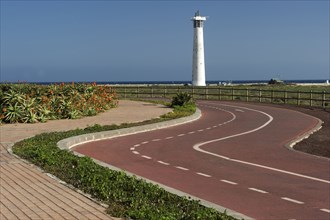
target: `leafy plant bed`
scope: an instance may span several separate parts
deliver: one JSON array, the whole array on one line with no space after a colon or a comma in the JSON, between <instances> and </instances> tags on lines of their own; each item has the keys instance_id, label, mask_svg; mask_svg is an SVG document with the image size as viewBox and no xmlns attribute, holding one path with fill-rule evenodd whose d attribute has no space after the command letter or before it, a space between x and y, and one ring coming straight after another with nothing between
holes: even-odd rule
<instances>
[{"instance_id":1,"label":"leafy plant bed","mask_svg":"<svg viewBox=\"0 0 330 220\"><path fill-rule=\"evenodd\" d=\"M117 106L117 97L115 91L108 86L98 86L94 83L90 84L62 84L45 85L23 84L0 84L0 122L9 123L27 123L44 122L53 119L72 119L79 118L83 116L91 116Z\"/></svg>"},{"instance_id":2,"label":"leafy plant bed","mask_svg":"<svg viewBox=\"0 0 330 220\"><path fill-rule=\"evenodd\" d=\"M159 118L139 123L105 126L96 125L85 129L80 129L64 132L59 132L45 133L22 141L15 144L13 148L14 153L27 160L33 163L50 173L97 199L109 205L107 211L111 216L123 217L133 219L235 219L227 214L203 206L197 201L192 200L172 194L157 186L136 178L128 176L124 172L114 171L96 164L91 158L85 157L79 157L68 151L64 150L60 150L57 146L57 142L63 139L74 136L88 133L129 127L162 121L189 115L195 112L196 107L193 102L188 105L174 107L174 111Z\"/></svg>"}]
</instances>

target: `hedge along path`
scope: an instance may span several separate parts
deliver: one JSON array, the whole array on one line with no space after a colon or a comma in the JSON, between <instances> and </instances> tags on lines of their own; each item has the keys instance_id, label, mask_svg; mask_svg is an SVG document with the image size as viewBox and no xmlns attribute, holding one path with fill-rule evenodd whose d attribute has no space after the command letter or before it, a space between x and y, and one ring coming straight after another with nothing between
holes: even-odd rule
<instances>
[{"instance_id":1,"label":"hedge along path","mask_svg":"<svg viewBox=\"0 0 330 220\"><path fill-rule=\"evenodd\" d=\"M32 218L47 219L116 219L105 215L105 208L95 203L84 196L70 189L44 174L41 170L34 166L19 159L15 156L8 153L8 150L15 142L38 134L47 132L72 130L78 128L84 128L95 124L106 125L144 121L149 119L158 117L171 111L171 109L160 105L126 100L119 100L119 107L100 114L96 116L83 118L74 120L63 120L49 121L45 123L29 124L6 124L0 125L0 166L1 170L0 187L0 202L1 210L0 219L27 219Z\"/></svg>"}]
</instances>

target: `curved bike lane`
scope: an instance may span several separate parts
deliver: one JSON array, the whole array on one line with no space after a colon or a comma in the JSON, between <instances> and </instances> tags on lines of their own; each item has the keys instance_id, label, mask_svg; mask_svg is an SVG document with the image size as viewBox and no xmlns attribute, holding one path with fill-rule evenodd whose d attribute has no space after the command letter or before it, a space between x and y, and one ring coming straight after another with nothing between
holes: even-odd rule
<instances>
[{"instance_id":1,"label":"curved bike lane","mask_svg":"<svg viewBox=\"0 0 330 220\"><path fill-rule=\"evenodd\" d=\"M329 160L303 154L288 149L283 145L312 129L319 123L317 119L295 111L279 108L241 103L208 101L201 101L198 105L202 111L202 116L200 120L183 125L154 131L89 143L77 146L74 150L80 153L152 180L214 203L245 214L252 217L260 219L329 219Z\"/></svg>"}]
</instances>

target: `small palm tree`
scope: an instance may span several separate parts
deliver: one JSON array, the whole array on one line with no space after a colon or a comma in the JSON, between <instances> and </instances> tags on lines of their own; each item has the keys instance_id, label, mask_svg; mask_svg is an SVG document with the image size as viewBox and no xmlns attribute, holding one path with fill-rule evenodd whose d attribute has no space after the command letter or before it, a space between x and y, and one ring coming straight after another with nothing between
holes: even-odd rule
<instances>
[{"instance_id":1,"label":"small palm tree","mask_svg":"<svg viewBox=\"0 0 330 220\"><path fill-rule=\"evenodd\" d=\"M173 97L172 100L171 106L173 107L174 106L183 106L189 103L192 103L193 101L192 96L188 93L184 92L180 92L176 94L177 95Z\"/></svg>"}]
</instances>

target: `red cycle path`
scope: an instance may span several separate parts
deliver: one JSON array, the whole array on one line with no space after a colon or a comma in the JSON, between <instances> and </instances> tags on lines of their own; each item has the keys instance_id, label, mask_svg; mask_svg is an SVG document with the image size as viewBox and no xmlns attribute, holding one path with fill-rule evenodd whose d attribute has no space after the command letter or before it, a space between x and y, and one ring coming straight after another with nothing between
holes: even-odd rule
<instances>
[{"instance_id":1,"label":"red cycle path","mask_svg":"<svg viewBox=\"0 0 330 220\"><path fill-rule=\"evenodd\" d=\"M78 146L74 150L78 152L136 174L233 210L258 219L330 219L330 160L309 155L290 150L283 145L315 127L319 121L315 118L295 111L267 106L228 102L204 101L198 103L202 113L201 119L184 125L143 133L94 142ZM193 149L194 145L208 141L228 137L226 139L203 145L199 148L212 154L204 153Z\"/></svg>"}]
</instances>

